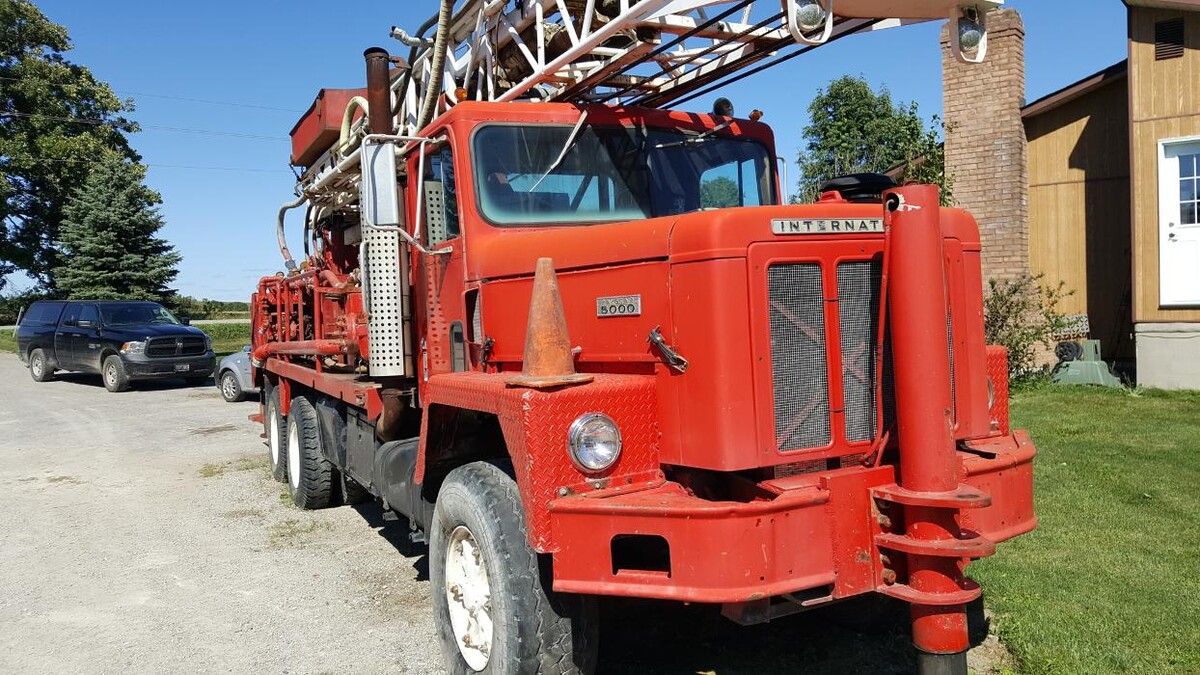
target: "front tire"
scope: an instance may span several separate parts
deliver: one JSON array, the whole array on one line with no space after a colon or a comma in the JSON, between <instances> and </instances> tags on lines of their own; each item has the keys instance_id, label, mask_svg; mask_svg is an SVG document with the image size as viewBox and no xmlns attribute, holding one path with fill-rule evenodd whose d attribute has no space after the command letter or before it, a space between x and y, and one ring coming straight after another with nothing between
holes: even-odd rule
<instances>
[{"instance_id":1,"label":"front tire","mask_svg":"<svg viewBox=\"0 0 1200 675\"><path fill-rule=\"evenodd\" d=\"M544 576L536 553L529 547L519 491L513 479L493 464L476 462L455 469L447 477L439 493L431 525L430 570L436 622L448 671L455 674L590 673L595 669L598 641L598 616L595 598L554 593L548 589L549 575Z\"/></svg>"},{"instance_id":2,"label":"front tire","mask_svg":"<svg viewBox=\"0 0 1200 675\"><path fill-rule=\"evenodd\" d=\"M321 437L316 409L306 397L300 396L292 400L287 421L287 453L289 486L293 503L303 509L320 509L330 506L333 494L333 466L323 455Z\"/></svg>"},{"instance_id":3,"label":"front tire","mask_svg":"<svg viewBox=\"0 0 1200 675\"><path fill-rule=\"evenodd\" d=\"M124 364L120 357L116 355L111 355L105 359L103 363L102 374L105 388L110 392L122 392L128 390L130 385L128 376L125 370Z\"/></svg>"},{"instance_id":4,"label":"front tire","mask_svg":"<svg viewBox=\"0 0 1200 675\"><path fill-rule=\"evenodd\" d=\"M231 371L224 371L218 380L221 393L224 400L231 403L241 402L245 400L246 396L239 383L236 375Z\"/></svg>"},{"instance_id":5,"label":"front tire","mask_svg":"<svg viewBox=\"0 0 1200 675\"><path fill-rule=\"evenodd\" d=\"M53 379L53 368L51 368L46 358L43 350L39 348L32 351L29 357L29 368L32 379L37 382L45 382Z\"/></svg>"},{"instance_id":6,"label":"front tire","mask_svg":"<svg viewBox=\"0 0 1200 675\"><path fill-rule=\"evenodd\" d=\"M279 482L287 482L286 431L286 421L281 413L279 389L272 387L268 396L264 420L266 428L270 464L272 476Z\"/></svg>"}]
</instances>

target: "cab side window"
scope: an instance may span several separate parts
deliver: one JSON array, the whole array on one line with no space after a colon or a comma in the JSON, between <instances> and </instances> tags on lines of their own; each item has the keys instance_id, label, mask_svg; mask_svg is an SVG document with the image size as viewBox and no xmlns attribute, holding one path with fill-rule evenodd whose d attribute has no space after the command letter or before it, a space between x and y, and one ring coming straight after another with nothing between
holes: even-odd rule
<instances>
[{"instance_id":1,"label":"cab side window","mask_svg":"<svg viewBox=\"0 0 1200 675\"><path fill-rule=\"evenodd\" d=\"M457 189L452 151L448 143L426 155L426 168L422 185L429 246L435 246L460 236L461 232L457 202Z\"/></svg>"},{"instance_id":2,"label":"cab side window","mask_svg":"<svg viewBox=\"0 0 1200 675\"><path fill-rule=\"evenodd\" d=\"M77 325L83 305L76 303L70 303L67 307L61 321L61 326L68 326L72 327Z\"/></svg>"},{"instance_id":3,"label":"cab side window","mask_svg":"<svg viewBox=\"0 0 1200 675\"><path fill-rule=\"evenodd\" d=\"M82 305L78 319L79 322L88 321L93 328L97 326L99 321L98 313L95 305Z\"/></svg>"}]
</instances>

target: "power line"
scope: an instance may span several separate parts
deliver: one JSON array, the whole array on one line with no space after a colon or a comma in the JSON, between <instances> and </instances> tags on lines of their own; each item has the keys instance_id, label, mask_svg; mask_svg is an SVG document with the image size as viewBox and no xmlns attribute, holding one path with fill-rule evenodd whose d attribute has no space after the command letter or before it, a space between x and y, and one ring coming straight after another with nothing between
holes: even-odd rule
<instances>
[{"instance_id":1,"label":"power line","mask_svg":"<svg viewBox=\"0 0 1200 675\"><path fill-rule=\"evenodd\" d=\"M145 97L213 105L295 113L302 113L302 110L239 102L221 101L172 95L156 94L117 89L112 89L113 92L137 97ZM34 81L51 85L66 86L68 85L37 78L22 78L0 77L0 80L11 81Z\"/></svg>"},{"instance_id":2,"label":"power line","mask_svg":"<svg viewBox=\"0 0 1200 675\"><path fill-rule=\"evenodd\" d=\"M193 134L230 137L254 140L262 140L277 141L286 140L286 137L278 136L271 136L214 130L175 127L156 125L146 125L138 124L139 128ZM7 116L65 122L98 126L110 125L116 126L115 122L107 120L65 117L7 111L0 111L0 116Z\"/></svg>"}]
</instances>

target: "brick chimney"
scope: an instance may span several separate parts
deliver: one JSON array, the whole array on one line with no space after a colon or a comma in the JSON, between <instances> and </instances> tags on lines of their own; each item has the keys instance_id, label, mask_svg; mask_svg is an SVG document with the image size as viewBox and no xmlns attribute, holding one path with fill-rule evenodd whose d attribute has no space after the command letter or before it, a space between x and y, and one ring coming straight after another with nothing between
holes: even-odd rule
<instances>
[{"instance_id":1,"label":"brick chimney","mask_svg":"<svg viewBox=\"0 0 1200 675\"><path fill-rule=\"evenodd\" d=\"M1028 181L1027 144L1021 111L1025 103L1025 34L1022 20L1017 10L1005 9L988 14L989 48L983 64L965 64L956 60L950 48L948 24L943 27L941 41L943 58L944 112L947 128L945 147L946 165L954 180L953 195L955 204L971 212L979 222L983 248L982 261L984 278L1010 278L1029 273L1028 226Z\"/></svg>"}]
</instances>

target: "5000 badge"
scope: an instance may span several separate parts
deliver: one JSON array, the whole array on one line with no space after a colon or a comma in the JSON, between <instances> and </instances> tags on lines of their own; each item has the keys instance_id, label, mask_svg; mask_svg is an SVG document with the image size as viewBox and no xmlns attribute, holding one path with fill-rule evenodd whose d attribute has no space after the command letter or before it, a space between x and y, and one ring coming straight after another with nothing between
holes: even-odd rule
<instances>
[{"instance_id":1,"label":"5000 badge","mask_svg":"<svg viewBox=\"0 0 1200 675\"><path fill-rule=\"evenodd\" d=\"M597 317L604 318L626 316L641 316L641 294L635 295L601 297L596 299Z\"/></svg>"}]
</instances>

